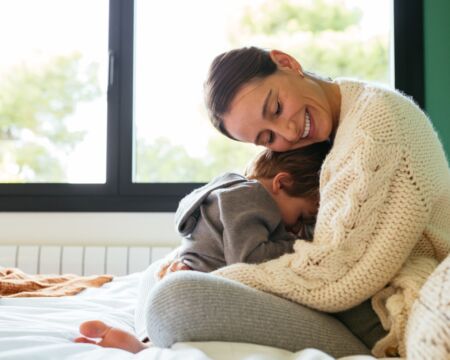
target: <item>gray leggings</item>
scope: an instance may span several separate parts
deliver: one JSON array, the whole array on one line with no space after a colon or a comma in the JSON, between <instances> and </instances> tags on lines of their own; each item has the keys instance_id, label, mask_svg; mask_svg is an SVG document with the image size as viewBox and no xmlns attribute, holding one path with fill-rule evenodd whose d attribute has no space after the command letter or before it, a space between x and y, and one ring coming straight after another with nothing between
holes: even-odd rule
<instances>
[{"instance_id":1,"label":"gray leggings","mask_svg":"<svg viewBox=\"0 0 450 360\"><path fill-rule=\"evenodd\" d=\"M334 316L316 311L284 299L248 287L233 281L208 274L191 271L183 271L168 276L152 288L145 302L143 314L145 318L147 333L153 343L160 347L168 347L177 342L200 341L222 341L254 343L296 351L310 347L319 349L335 357L358 354L370 354L369 348L384 333L379 324L367 310L370 306L363 305L355 315L351 312L341 313L339 320ZM358 324L357 329L365 335L357 338L343 323Z\"/></svg>"}]
</instances>

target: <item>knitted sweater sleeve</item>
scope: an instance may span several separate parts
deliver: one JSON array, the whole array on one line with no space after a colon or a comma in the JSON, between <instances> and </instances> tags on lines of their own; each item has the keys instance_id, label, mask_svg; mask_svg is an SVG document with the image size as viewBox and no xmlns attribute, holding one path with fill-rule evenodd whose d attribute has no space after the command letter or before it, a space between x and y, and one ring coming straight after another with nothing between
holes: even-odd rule
<instances>
[{"instance_id":1,"label":"knitted sweater sleeve","mask_svg":"<svg viewBox=\"0 0 450 360\"><path fill-rule=\"evenodd\" d=\"M410 254L429 218L428 210L416 179L408 168L408 159L403 146L395 142L385 142L357 129L352 135L351 147L346 152L327 159L323 166L321 182L321 202L313 242L298 240L294 246L295 252L259 265L237 264L217 270L216 275L223 276L319 310L331 312L340 311L353 307L371 296L381 289L394 277Z\"/></svg>"}]
</instances>

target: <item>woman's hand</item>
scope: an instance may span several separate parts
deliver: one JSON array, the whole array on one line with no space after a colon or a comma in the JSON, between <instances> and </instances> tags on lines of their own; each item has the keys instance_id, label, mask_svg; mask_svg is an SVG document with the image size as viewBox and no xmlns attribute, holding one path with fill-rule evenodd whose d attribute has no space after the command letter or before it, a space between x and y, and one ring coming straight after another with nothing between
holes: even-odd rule
<instances>
[{"instance_id":1,"label":"woman's hand","mask_svg":"<svg viewBox=\"0 0 450 360\"><path fill-rule=\"evenodd\" d=\"M159 269L156 275L158 279L159 280L163 279L166 275L177 271L188 270L192 270L190 267L183 263L181 259L177 258L173 259L171 259L163 263Z\"/></svg>"}]
</instances>

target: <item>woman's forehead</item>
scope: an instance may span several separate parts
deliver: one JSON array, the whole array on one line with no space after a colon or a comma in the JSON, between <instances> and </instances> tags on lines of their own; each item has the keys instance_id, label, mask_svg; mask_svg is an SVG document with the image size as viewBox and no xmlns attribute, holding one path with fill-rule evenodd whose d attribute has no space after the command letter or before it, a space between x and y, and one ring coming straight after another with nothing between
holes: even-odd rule
<instances>
[{"instance_id":1,"label":"woman's forehead","mask_svg":"<svg viewBox=\"0 0 450 360\"><path fill-rule=\"evenodd\" d=\"M244 102L246 103L249 101L257 101L259 97L263 96L265 89L268 88L268 83L267 79L256 79L242 86L236 94L230 105L230 110L231 110Z\"/></svg>"},{"instance_id":2,"label":"woman's forehead","mask_svg":"<svg viewBox=\"0 0 450 360\"><path fill-rule=\"evenodd\" d=\"M256 83L248 84L241 88L232 102L229 110L223 117L224 126L229 133L238 140L246 142L253 142L258 131L258 124L262 119L262 111L264 103L264 100L270 88L260 82Z\"/></svg>"},{"instance_id":3,"label":"woman's forehead","mask_svg":"<svg viewBox=\"0 0 450 360\"><path fill-rule=\"evenodd\" d=\"M229 111L223 117L224 125L227 131L238 140L246 142L254 142L262 124L264 103L266 102L268 97L275 87L274 80L274 74L267 77L254 79L240 88L230 105Z\"/></svg>"}]
</instances>

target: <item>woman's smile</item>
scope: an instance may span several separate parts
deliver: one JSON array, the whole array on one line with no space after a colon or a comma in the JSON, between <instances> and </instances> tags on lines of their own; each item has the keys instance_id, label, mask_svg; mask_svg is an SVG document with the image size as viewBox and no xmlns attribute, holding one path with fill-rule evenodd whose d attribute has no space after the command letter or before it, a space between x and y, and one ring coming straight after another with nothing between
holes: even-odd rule
<instances>
[{"instance_id":1,"label":"woman's smile","mask_svg":"<svg viewBox=\"0 0 450 360\"><path fill-rule=\"evenodd\" d=\"M305 117L304 128L303 133L301 139L309 139L314 137L314 120L309 108L306 108L305 113Z\"/></svg>"},{"instance_id":2,"label":"woman's smile","mask_svg":"<svg viewBox=\"0 0 450 360\"><path fill-rule=\"evenodd\" d=\"M305 110L305 115L304 128L303 133L301 137L303 139L307 137L309 135L310 131L311 122L310 121L310 115L308 111L308 109Z\"/></svg>"}]
</instances>

